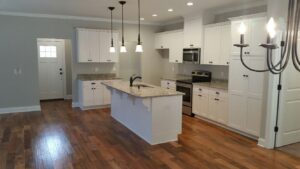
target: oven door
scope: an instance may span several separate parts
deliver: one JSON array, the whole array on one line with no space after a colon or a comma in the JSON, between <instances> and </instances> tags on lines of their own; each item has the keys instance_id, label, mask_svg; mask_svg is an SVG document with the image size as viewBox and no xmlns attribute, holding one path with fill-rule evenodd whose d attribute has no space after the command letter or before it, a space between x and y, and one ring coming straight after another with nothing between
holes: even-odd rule
<instances>
[{"instance_id":1,"label":"oven door","mask_svg":"<svg viewBox=\"0 0 300 169\"><path fill-rule=\"evenodd\" d=\"M184 93L183 100L183 105L186 106L191 107L192 105L192 85L188 84L185 84L177 83L176 88L177 91Z\"/></svg>"}]
</instances>

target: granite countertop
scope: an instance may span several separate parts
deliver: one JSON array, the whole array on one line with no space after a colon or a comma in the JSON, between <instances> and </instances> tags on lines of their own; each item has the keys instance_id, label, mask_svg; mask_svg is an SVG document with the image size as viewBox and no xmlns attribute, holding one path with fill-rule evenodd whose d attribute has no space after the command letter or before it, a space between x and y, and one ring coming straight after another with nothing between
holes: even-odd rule
<instances>
[{"instance_id":1,"label":"granite countertop","mask_svg":"<svg viewBox=\"0 0 300 169\"><path fill-rule=\"evenodd\" d=\"M205 82L193 83L194 85L198 85L211 88L226 90L228 90L228 81L224 80L213 80L210 82Z\"/></svg>"},{"instance_id":2,"label":"granite countertop","mask_svg":"<svg viewBox=\"0 0 300 169\"><path fill-rule=\"evenodd\" d=\"M113 81L109 82L103 82L102 84L111 88L115 89L133 96L142 98L157 97L169 96L184 95L184 93L178 92L174 90L162 88L162 87L152 85L144 83L134 83L134 85L140 84L149 86L151 87L141 87L140 89L137 87L136 86L132 87L129 86L129 82L127 81L120 81L116 82Z\"/></svg>"},{"instance_id":3,"label":"granite countertop","mask_svg":"<svg viewBox=\"0 0 300 169\"><path fill-rule=\"evenodd\" d=\"M116 80L121 78L117 78L116 75L117 74L78 74L77 76L77 80L86 81L101 80Z\"/></svg>"},{"instance_id":4,"label":"granite countertop","mask_svg":"<svg viewBox=\"0 0 300 169\"><path fill-rule=\"evenodd\" d=\"M178 74L180 75L165 75L160 79L164 80L168 80L172 81L183 80L192 79L192 77L188 75L182 75Z\"/></svg>"}]
</instances>

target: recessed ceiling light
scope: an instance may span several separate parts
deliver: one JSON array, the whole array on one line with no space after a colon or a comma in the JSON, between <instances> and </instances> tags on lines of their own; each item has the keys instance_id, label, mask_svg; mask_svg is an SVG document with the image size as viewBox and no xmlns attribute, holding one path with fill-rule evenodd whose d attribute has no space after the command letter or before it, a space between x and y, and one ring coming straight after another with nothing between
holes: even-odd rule
<instances>
[{"instance_id":1,"label":"recessed ceiling light","mask_svg":"<svg viewBox=\"0 0 300 169\"><path fill-rule=\"evenodd\" d=\"M167 12L173 12L173 9L171 8L167 10L169 11Z\"/></svg>"},{"instance_id":2,"label":"recessed ceiling light","mask_svg":"<svg viewBox=\"0 0 300 169\"><path fill-rule=\"evenodd\" d=\"M146 19L144 18L140 18L141 21L144 21Z\"/></svg>"},{"instance_id":3,"label":"recessed ceiling light","mask_svg":"<svg viewBox=\"0 0 300 169\"><path fill-rule=\"evenodd\" d=\"M154 14L151 16L156 17L157 17L157 14Z\"/></svg>"},{"instance_id":4,"label":"recessed ceiling light","mask_svg":"<svg viewBox=\"0 0 300 169\"><path fill-rule=\"evenodd\" d=\"M189 2L188 1L187 6L193 6L194 5L193 2Z\"/></svg>"}]
</instances>

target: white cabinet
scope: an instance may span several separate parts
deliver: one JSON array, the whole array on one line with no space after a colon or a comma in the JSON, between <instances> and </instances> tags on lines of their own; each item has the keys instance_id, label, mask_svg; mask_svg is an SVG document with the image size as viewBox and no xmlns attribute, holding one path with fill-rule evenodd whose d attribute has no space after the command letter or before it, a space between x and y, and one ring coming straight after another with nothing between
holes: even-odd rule
<instances>
[{"instance_id":1,"label":"white cabinet","mask_svg":"<svg viewBox=\"0 0 300 169\"><path fill-rule=\"evenodd\" d=\"M197 85L194 85L193 90L193 103L192 110L193 108L193 113L200 116L222 124L227 125L228 119L228 96L227 92L228 91L211 88L209 88Z\"/></svg>"},{"instance_id":2,"label":"white cabinet","mask_svg":"<svg viewBox=\"0 0 300 169\"><path fill-rule=\"evenodd\" d=\"M202 47L202 43L203 35L202 37L203 31L203 25L202 18L199 18L195 19L185 19L184 22L184 48L200 48Z\"/></svg>"},{"instance_id":3,"label":"white cabinet","mask_svg":"<svg viewBox=\"0 0 300 169\"><path fill-rule=\"evenodd\" d=\"M224 23L226 24L222 23L221 24L207 25L204 30L204 56L203 62L204 64L217 65L227 65L229 64L229 60L231 47L231 30L230 32L231 27L230 24Z\"/></svg>"},{"instance_id":4,"label":"white cabinet","mask_svg":"<svg viewBox=\"0 0 300 169\"><path fill-rule=\"evenodd\" d=\"M99 50L100 42L99 38L100 36L100 32L96 30L82 29L78 29L77 32L77 40L78 58L78 62L99 62L100 60L100 48Z\"/></svg>"},{"instance_id":5,"label":"white cabinet","mask_svg":"<svg viewBox=\"0 0 300 169\"><path fill-rule=\"evenodd\" d=\"M242 64L239 58L236 58L231 58L229 72L229 126L244 132L255 136L259 136L260 130L261 115L263 110L262 104L263 100L264 84L266 73L257 73L247 70ZM263 58L255 57L257 58L246 58L245 62L251 67L259 69L263 69L265 64Z\"/></svg>"},{"instance_id":6,"label":"white cabinet","mask_svg":"<svg viewBox=\"0 0 300 169\"><path fill-rule=\"evenodd\" d=\"M167 80L161 80L161 87L168 89L176 90L176 82L175 81Z\"/></svg>"},{"instance_id":7,"label":"white cabinet","mask_svg":"<svg viewBox=\"0 0 300 169\"><path fill-rule=\"evenodd\" d=\"M239 44L240 42L240 34L238 30L239 30L240 25L243 21L246 27L246 32L244 36L244 42L245 44L249 44L249 47L244 48L243 54L246 56L265 56L266 54L266 50L258 45L262 44L260 43L265 43L267 39L267 32L265 27L268 20L264 17L261 17L257 18L253 18L249 19L239 20L232 21L231 28L232 44ZM232 55L240 55L240 48L236 47L232 47Z\"/></svg>"},{"instance_id":8,"label":"white cabinet","mask_svg":"<svg viewBox=\"0 0 300 169\"><path fill-rule=\"evenodd\" d=\"M102 82L106 82L104 81L100 81L96 80L98 81L79 81L79 104L81 109L89 108L97 106L101 106L110 105L111 103L111 95L110 90L105 87L107 86L102 85Z\"/></svg>"},{"instance_id":9,"label":"white cabinet","mask_svg":"<svg viewBox=\"0 0 300 169\"><path fill-rule=\"evenodd\" d=\"M183 31L181 30L177 30L175 31L171 31L159 33L158 32L155 36L155 48L158 49L168 49L169 51L169 62L174 63L182 63L183 61L183 57L182 59L183 53Z\"/></svg>"},{"instance_id":10,"label":"white cabinet","mask_svg":"<svg viewBox=\"0 0 300 169\"><path fill-rule=\"evenodd\" d=\"M96 63L103 63L114 62L118 62L118 57L119 55L118 50L116 50L116 53L110 53L109 50L111 43L111 35L110 31L106 30L89 29L79 28L77 30L77 46L78 62L81 63L89 63L87 62ZM118 48L118 33L114 33L113 35L116 49L119 49Z\"/></svg>"}]
</instances>

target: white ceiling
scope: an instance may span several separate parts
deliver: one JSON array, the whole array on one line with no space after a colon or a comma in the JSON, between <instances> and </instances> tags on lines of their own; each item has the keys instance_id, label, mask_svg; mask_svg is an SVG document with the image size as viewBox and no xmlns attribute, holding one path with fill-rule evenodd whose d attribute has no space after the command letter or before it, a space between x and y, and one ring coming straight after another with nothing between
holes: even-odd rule
<instances>
[{"instance_id":1,"label":"white ceiling","mask_svg":"<svg viewBox=\"0 0 300 169\"><path fill-rule=\"evenodd\" d=\"M23 13L40 14L61 15L104 18L109 19L110 15L109 11L106 7L115 5L116 9L114 14L116 19L120 19L121 11L121 6L119 5L118 0L0 0L0 11L11 12ZM259 2L265 0L141 0L141 17L145 18L145 22L162 23L177 20L181 18L185 15L191 13L195 13L198 11L206 9L216 8L224 6L241 5L249 3L254 3ZM132 21L137 21L137 0L127 0L127 3L124 8L125 20ZM194 2L194 6L189 7L185 4L190 1ZM170 8L174 9L174 12L170 12L166 11ZM154 13L158 15L157 17L151 17Z\"/></svg>"}]
</instances>

